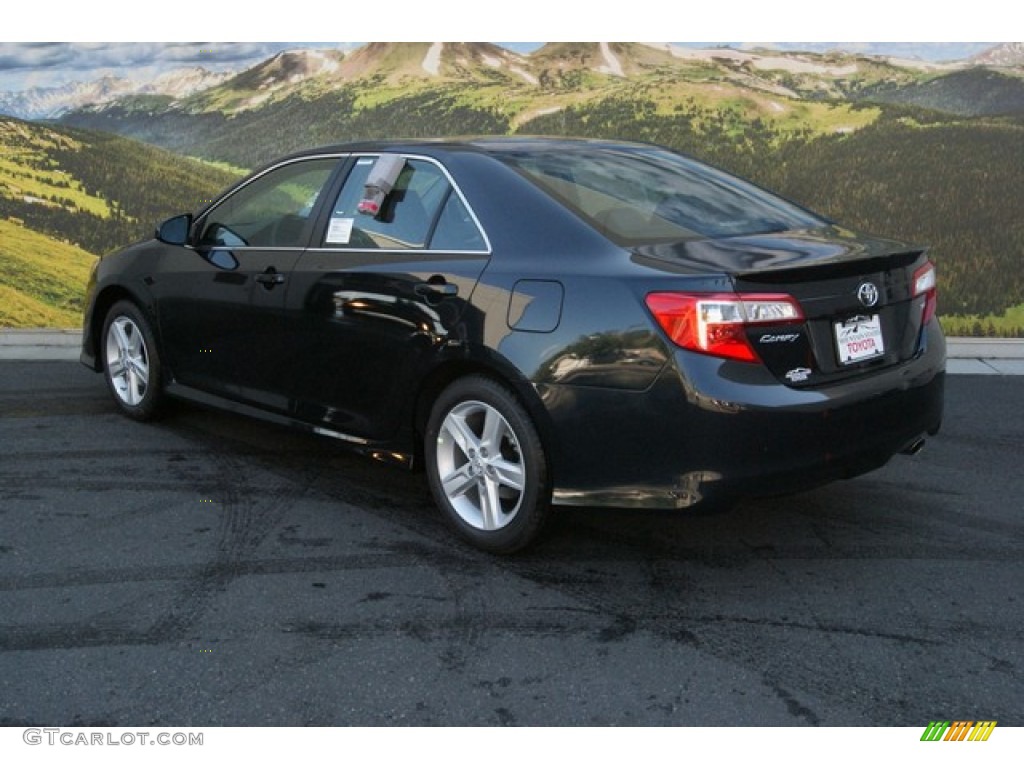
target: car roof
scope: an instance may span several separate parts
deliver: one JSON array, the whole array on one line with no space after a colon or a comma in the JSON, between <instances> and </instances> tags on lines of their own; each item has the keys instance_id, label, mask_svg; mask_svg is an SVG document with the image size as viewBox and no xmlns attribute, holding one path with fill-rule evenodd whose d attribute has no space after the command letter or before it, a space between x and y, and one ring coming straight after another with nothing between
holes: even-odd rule
<instances>
[{"instance_id":1,"label":"car roof","mask_svg":"<svg viewBox=\"0 0 1024 768\"><path fill-rule=\"evenodd\" d=\"M292 159L311 156L355 152L385 152L433 154L437 152L473 152L481 154L509 151L531 151L540 152L576 149L583 147L633 147L652 146L630 142L595 139L537 136L474 136L470 137L427 138L406 138L358 141L312 148L297 152L281 159Z\"/></svg>"}]
</instances>

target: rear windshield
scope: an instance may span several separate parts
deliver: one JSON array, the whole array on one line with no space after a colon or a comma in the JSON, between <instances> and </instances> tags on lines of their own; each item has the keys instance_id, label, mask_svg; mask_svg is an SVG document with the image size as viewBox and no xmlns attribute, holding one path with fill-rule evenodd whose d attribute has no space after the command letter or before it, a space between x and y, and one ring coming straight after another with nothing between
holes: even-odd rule
<instances>
[{"instance_id":1,"label":"rear windshield","mask_svg":"<svg viewBox=\"0 0 1024 768\"><path fill-rule=\"evenodd\" d=\"M496 153L499 158L516 169L608 237L623 246L699 238L736 236L822 227L827 223L809 212L733 176L667 150L657 148L589 146L569 149L507 150Z\"/></svg>"}]
</instances>

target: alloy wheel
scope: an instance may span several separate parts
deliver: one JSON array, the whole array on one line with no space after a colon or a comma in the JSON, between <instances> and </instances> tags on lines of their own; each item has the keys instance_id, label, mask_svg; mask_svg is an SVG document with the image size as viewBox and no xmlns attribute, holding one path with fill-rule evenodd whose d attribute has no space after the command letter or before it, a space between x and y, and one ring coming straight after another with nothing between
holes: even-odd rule
<instances>
[{"instance_id":1,"label":"alloy wheel","mask_svg":"<svg viewBox=\"0 0 1024 768\"><path fill-rule=\"evenodd\" d=\"M112 320L109 326L106 339L106 364L110 383L117 397L127 406L139 406L145 397L149 386L150 371L148 351L142 331L132 319L121 314Z\"/></svg>"},{"instance_id":2,"label":"alloy wheel","mask_svg":"<svg viewBox=\"0 0 1024 768\"><path fill-rule=\"evenodd\" d=\"M519 439L505 417L495 408L483 402L469 399L454 406L445 416L437 437L436 468L443 492L452 508L466 524L480 531L495 531L503 528L513 521L522 506L527 475Z\"/></svg>"}]
</instances>

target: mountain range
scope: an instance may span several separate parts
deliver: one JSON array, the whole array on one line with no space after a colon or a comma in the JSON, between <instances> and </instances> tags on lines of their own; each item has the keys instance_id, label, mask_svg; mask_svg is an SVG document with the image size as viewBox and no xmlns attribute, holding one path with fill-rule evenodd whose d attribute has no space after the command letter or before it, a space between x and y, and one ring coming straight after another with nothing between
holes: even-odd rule
<instances>
[{"instance_id":1,"label":"mountain range","mask_svg":"<svg viewBox=\"0 0 1024 768\"><path fill-rule=\"evenodd\" d=\"M972 332L1024 335L1024 327L990 324L1016 305L1024 308L1024 230L1019 225L1024 188L1024 65L1020 43L995 46L967 62L938 63L850 53L723 48L692 49L669 44L611 43L548 43L526 55L487 43L372 43L353 50L289 50L232 74L186 73L135 88L108 81L98 101L71 104L55 119L40 124L9 120L0 172L0 219L96 254L147 233L158 219L196 207L186 201L208 195L239 173L295 149L364 138L524 133L626 139L666 145L741 175L850 226L928 245L939 268L940 312ZM0 237L0 262L13 257L4 250L12 238ZM37 241L19 252L44 253L45 246Z\"/></svg>"},{"instance_id":2,"label":"mountain range","mask_svg":"<svg viewBox=\"0 0 1024 768\"><path fill-rule=\"evenodd\" d=\"M904 71L898 82L927 80L974 67L988 67L1020 74L1024 67L1024 43L1000 43L966 60L938 63L923 60L859 54L839 50L825 53L720 47L699 49L670 44L586 43L548 43L529 54L520 54L491 43L426 43L404 44L370 43L350 51L307 49L284 51L241 72L211 72L201 67L173 70L149 80L107 76L89 81L0 93L0 113L27 119L53 119L73 110L102 107L132 96L157 96L172 104L209 90L187 106L191 109L215 108L224 111L248 110L317 82L322 87L378 79L390 83L411 78L442 80L451 78L492 79L506 76L519 80L519 85L542 86L569 72L590 72L597 75L630 77L659 68L689 70L702 64L748 71L747 83L756 88L780 81L786 73L819 96L838 96L835 81L865 68Z\"/></svg>"},{"instance_id":3,"label":"mountain range","mask_svg":"<svg viewBox=\"0 0 1024 768\"><path fill-rule=\"evenodd\" d=\"M1024 43L1017 42L999 44L973 56L969 59L970 63L988 66L1003 67L1024 67Z\"/></svg>"},{"instance_id":4,"label":"mountain range","mask_svg":"<svg viewBox=\"0 0 1024 768\"><path fill-rule=\"evenodd\" d=\"M0 113L24 119L54 119L71 110L106 104L125 96L146 95L162 95L173 99L186 97L194 93L218 85L229 77L230 73L212 73L201 67L194 67L167 72L149 81L138 81L126 78L109 76L86 82L75 82L53 87L35 87L21 91L0 92Z\"/></svg>"},{"instance_id":5,"label":"mountain range","mask_svg":"<svg viewBox=\"0 0 1024 768\"><path fill-rule=\"evenodd\" d=\"M118 133L177 151L251 168L278 154L314 144L386 134L415 136L522 131L537 119L611 99L646 99L660 115L670 115L688 105L728 117L735 133L755 121L782 140L797 133L850 133L878 118L877 104L905 105L965 116L1018 114L1024 104L1024 68L1019 44L1001 44L983 52L981 59L998 63L908 61L836 51L824 53L724 48L693 49L670 44L612 43L547 43L526 56L489 43L371 43L348 52L316 49L285 51L210 86L184 95L143 91L66 111L59 119L66 124Z\"/></svg>"}]
</instances>

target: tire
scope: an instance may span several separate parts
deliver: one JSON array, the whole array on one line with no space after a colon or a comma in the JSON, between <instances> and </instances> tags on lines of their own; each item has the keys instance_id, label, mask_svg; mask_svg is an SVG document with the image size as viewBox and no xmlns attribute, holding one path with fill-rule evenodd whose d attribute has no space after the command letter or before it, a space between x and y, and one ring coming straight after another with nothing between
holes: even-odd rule
<instances>
[{"instance_id":1,"label":"tire","mask_svg":"<svg viewBox=\"0 0 1024 768\"><path fill-rule=\"evenodd\" d=\"M135 420L146 421L158 416L165 399L162 389L162 366L151 324L143 312L131 301L123 300L114 304L109 311L104 322L100 346L105 379L116 406L124 414Z\"/></svg>"},{"instance_id":2,"label":"tire","mask_svg":"<svg viewBox=\"0 0 1024 768\"><path fill-rule=\"evenodd\" d=\"M433 405L425 434L426 469L431 492L449 524L463 537L479 549L498 554L507 554L523 549L535 540L548 517L550 502L546 457L537 431L527 412L509 389L490 378L475 375L456 380L443 391Z\"/></svg>"}]
</instances>

